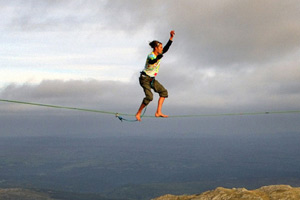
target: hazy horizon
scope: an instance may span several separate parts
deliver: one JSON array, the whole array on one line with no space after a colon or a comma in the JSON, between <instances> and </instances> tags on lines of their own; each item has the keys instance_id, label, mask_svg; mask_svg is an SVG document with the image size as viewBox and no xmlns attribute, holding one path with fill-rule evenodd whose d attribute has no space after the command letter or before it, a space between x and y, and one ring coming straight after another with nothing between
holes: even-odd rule
<instances>
[{"instance_id":1,"label":"hazy horizon","mask_svg":"<svg viewBox=\"0 0 300 200\"><path fill-rule=\"evenodd\" d=\"M249 189L253 189L266 185L284 184L291 185L295 187L300 186L299 172L300 162L298 158L299 146L299 138L297 133L283 133L270 135L260 135L256 134L223 136L205 135L195 138L184 138L133 136L92 138L80 137L64 137L60 136L44 137L37 136L33 137L1 137L0 144L1 167L0 172L0 187L16 187L37 189L45 191L50 190L65 192L100 194L111 198L138 199L148 199L168 193L177 194L192 194L199 193L219 187L238 188L244 187Z\"/></svg>"}]
</instances>

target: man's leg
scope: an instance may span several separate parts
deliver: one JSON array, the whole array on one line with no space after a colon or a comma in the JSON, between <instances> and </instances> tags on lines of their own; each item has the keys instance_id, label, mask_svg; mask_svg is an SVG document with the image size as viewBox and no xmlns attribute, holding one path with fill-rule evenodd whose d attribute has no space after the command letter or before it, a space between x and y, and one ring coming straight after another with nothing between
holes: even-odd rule
<instances>
[{"instance_id":1,"label":"man's leg","mask_svg":"<svg viewBox=\"0 0 300 200\"><path fill-rule=\"evenodd\" d=\"M168 96L168 92L164 87L163 85L158 82L160 81L154 80L153 84L153 88L155 92L159 93L160 99L159 97L158 103L157 110L155 114L156 117L161 117L165 118L169 116L168 115L164 115L161 110L162 110L162 106L164 102L165 98L169 97Z\"/></svg>"},{"instance_id":2,"label":"man's leg","mask_svg":"<svg viewBox=\"0 0 300 200\"><path fill-rule=\"evenodd\" d=\"M139 121L141 121L141 115L142 111L153 99L153 93L151 91L151 86L150 81L148 77L140 77L139 82L140 80L140 85L141 85L143 89L145 94L145 98L144 98L142 103L139 108L137 113L136 114L136 119Z\"/></svg>"},{"instance_id":3,"label":"man's leg","mask_svg":"<svg viewBox=\"0 0 300 200\"><path fill-rule=\"evenodd\" d=\"M158 103L157 110L155 114L156 117L164 117L164 118L168 117L168 115L164 115L161 110L162 110L162 106L164 102L165 98L169 97L168 96L168 92L164 87L163 85L158 82L160 81L154 80L153 85L152 85L155 92L159 93L160 99L159 97Z\"/></svg>"},{"instance_id":4,"label":"man's leg","mask_svg":"<svg viewBox=\"0 0 300 200\"><path fill-rule=\"evenodd\" d=\"M139 121L141 121L141 115L142 111L145 107L146 105L143 103L142 103L136 115L136 119Z\"/></svg>"},{"instance_id":5,"label":"man's leg","mask_svg":"<svg viewBox=\"0 0 300 200\"><path fill-rule=\"evenodd\" d=\"M164 115L161 110L162 108L163 103L165 99L165 97L160 97L158 101L158 105L157 110L155 114L155 117L160 117L167 118L168 116L169 115Z\"/></svg>"}]
</instances>

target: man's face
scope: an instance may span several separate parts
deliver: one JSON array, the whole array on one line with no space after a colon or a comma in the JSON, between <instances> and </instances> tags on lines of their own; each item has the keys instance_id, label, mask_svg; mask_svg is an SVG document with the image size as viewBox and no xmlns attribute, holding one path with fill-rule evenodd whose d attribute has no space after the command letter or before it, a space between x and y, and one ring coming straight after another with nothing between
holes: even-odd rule
<instances>
[{"instance_id":1,"label":"man's face","mask_svg":"<svg viewBox=\"0 0 300 200\"><path fill-rule=\"evenodd\" d=\"M163 49L162 44L160 44L155 48L158 53L158 54L162 54L163 53Z\"/></svg>"}]
</instances>

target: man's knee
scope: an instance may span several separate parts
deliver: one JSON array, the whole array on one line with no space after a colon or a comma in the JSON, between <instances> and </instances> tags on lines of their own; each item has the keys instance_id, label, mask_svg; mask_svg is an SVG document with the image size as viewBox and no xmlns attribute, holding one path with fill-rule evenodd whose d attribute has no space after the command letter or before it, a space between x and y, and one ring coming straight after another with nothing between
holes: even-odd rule
<instances>
[{"instance_id":1,"label":"man's knee","mask_svg":"<svg viewBox=\"0 0 300 200\"><path fill-rule=\"evenodd\" d=\"M160 97L164 97L167 98L168 96L168 92L165 88L165 90L161 91L159 94Z\"/></svg>"},{"instance_id":2,"label":"man's knee","mask_svg":"<svg viewBox=\"0 0 300 200\"><path fill-rule=\"evenodd\" d=\"M149 94L143 99L143 103L146 105L148 105L153 99L153 94Z\"/></svg>"}]
</instances>

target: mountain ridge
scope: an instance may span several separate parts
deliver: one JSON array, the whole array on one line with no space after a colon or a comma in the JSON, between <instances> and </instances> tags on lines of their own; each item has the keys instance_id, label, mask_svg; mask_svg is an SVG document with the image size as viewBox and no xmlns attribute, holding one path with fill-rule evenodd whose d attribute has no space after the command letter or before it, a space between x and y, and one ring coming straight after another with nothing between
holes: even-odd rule
<instances>
[{"instance_id":1,"label":"mountain ridge","mask_svg":"<svg viewBox=\"0 0 300 200\"><path fill-rule=\"evenodd\" d=\"M300 187L292 187L289 185L271 185L269 186L264 186L260 188L252 190L248 190L245 188L235 188L229 189L221 187L218 187L214 190L207 191L200 194L190 195L182 195L178 196L169 194L159 197L152 199L153 200L300 200Z\"/></svg>"},{"instance_id":2,"label":"mountain ridge","mask_svg":"<svg viewBox=\"0 0 300 200\"><path fill-rule=\"evenodd\" d=\"M264 186L257 189L249 190L245 188L234 188L230 189L222 187L217 187L216 189L207 191L200 194L188 195L174 195L168 194L152 199L153 200L300 200L300 187L292 187L289 185L270 185L268 186ZM0 199L3 200L54 200L74 199L74 196L63 196L66 198L53 198L51 194L46 192L34 191L34 190L18 188L9 188L7 189L0 189ZM91 199L109 199L107 198L102 198L99 196ZM77 197L82 200L82 197ZM85 197L90 198L88 195Z\"/></svg>"}]
</instances>

